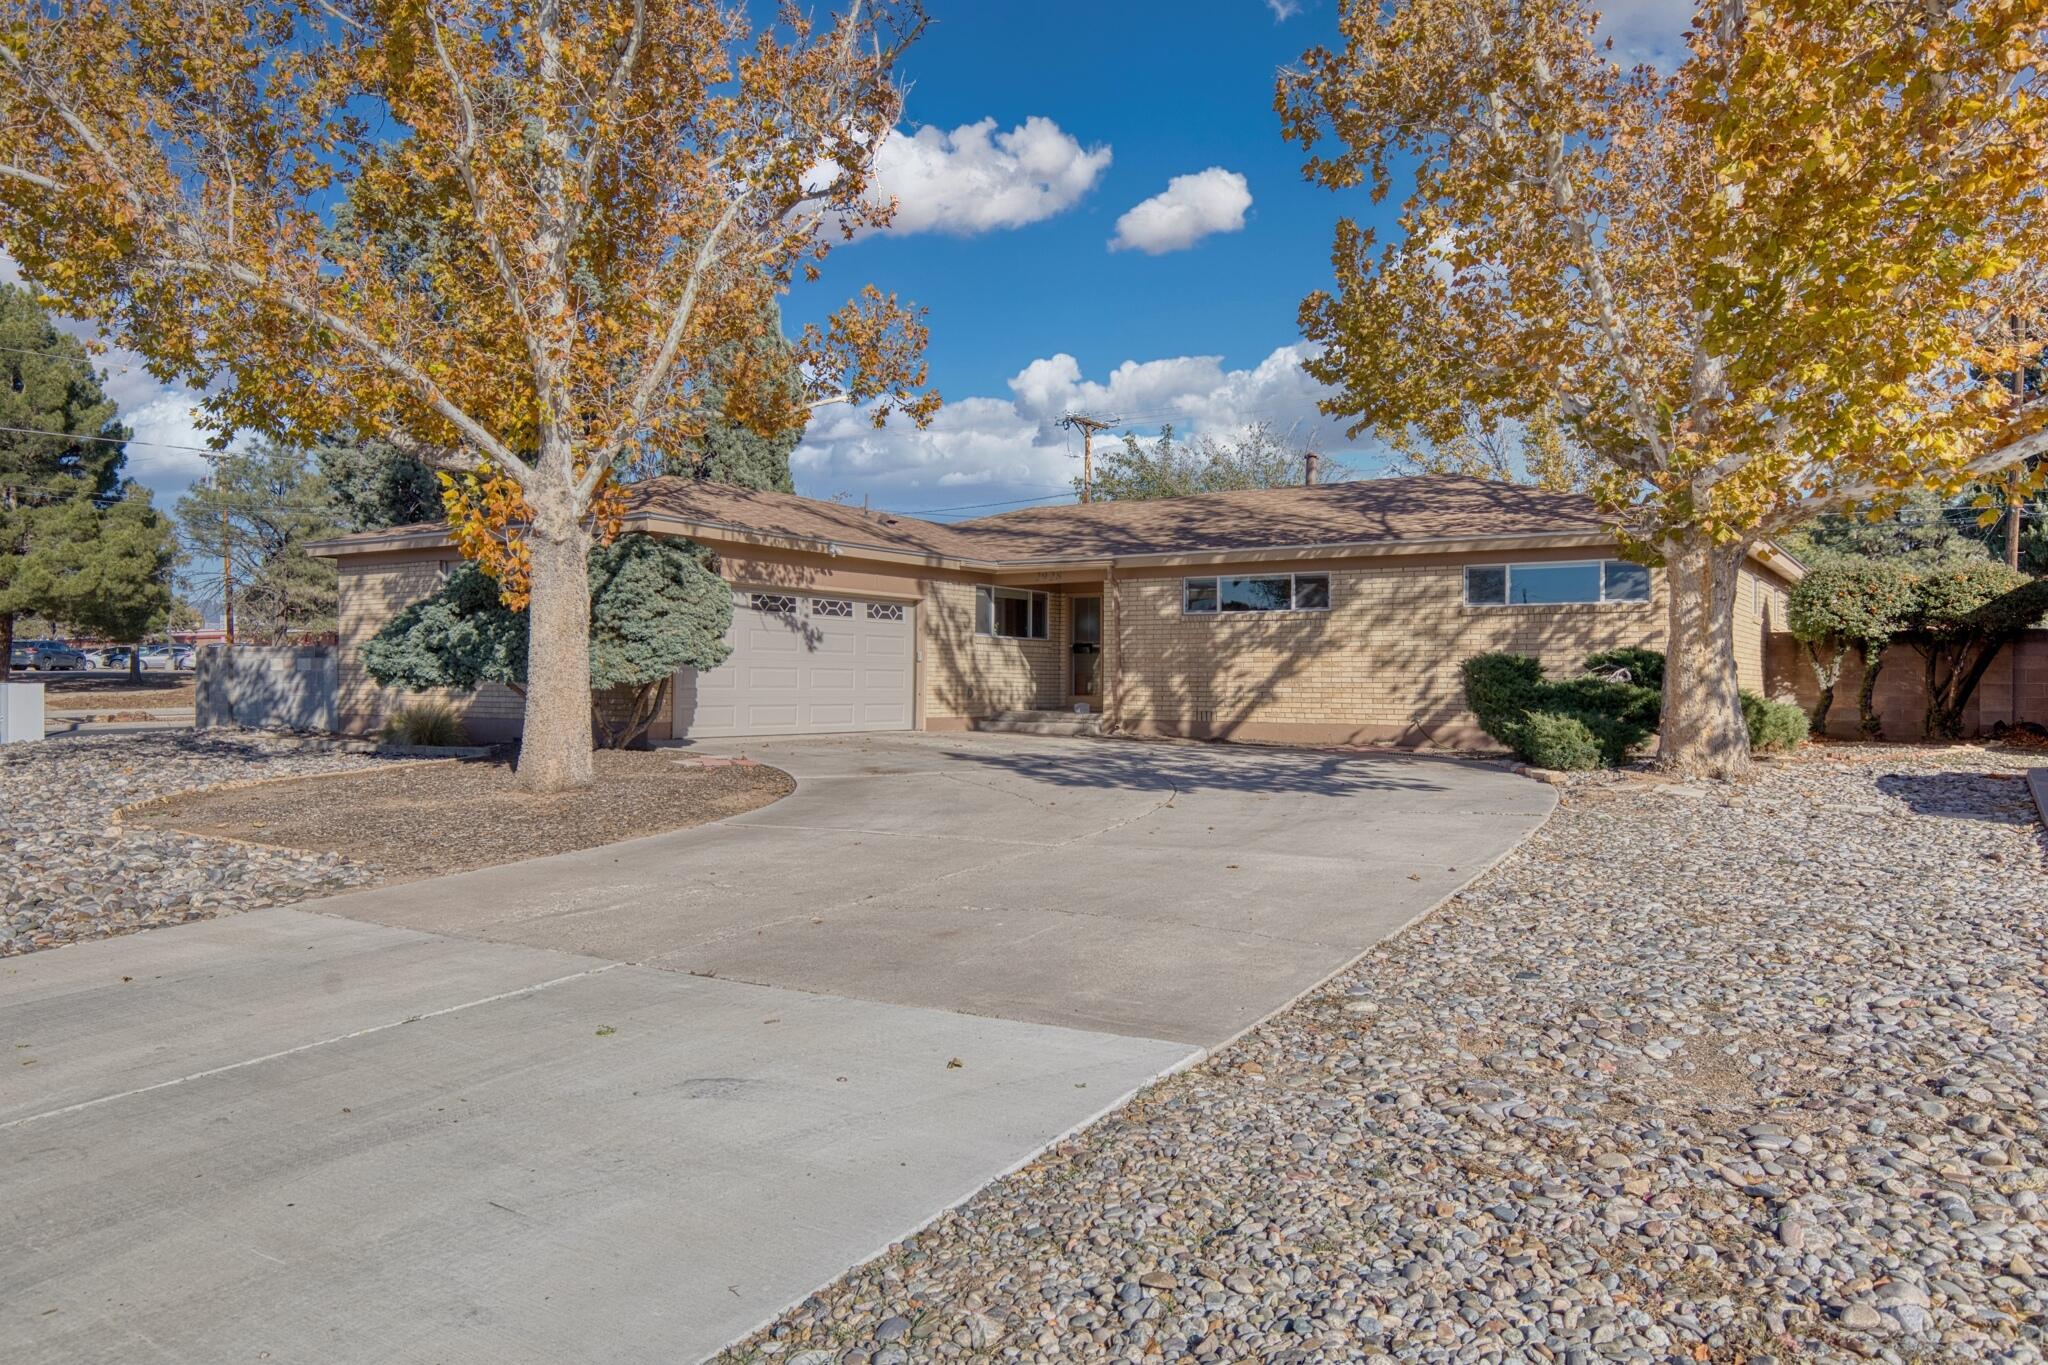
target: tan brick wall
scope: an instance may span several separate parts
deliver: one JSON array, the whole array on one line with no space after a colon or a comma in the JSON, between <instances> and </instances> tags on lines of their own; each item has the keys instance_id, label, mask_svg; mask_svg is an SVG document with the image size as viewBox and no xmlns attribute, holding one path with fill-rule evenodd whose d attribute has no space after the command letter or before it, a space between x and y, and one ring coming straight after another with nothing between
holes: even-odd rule
<instances>
[{"instance_id":1,"label":"tan brick wall","mask_svg":"<svg viewBox=\"0 0 2048 1365\"><path fill-rule=\"evenodd\" d=\"M928 726L1009 710L1065 708L1067 702L1069 643L1067 636L1067 598L1060 592L1050 592L1048 639L1020 640L976 635L974 582L938 580L930 582L920 612L920 643L924 712Z\"/></svg>"},{"instance_id":2,"label":"tan brick wall","mask_svg":"<svg viewBox=\"0 0 2048 1365\"><path fill-rule=\"evenodd\" d=\"M1535 655L1554 676L1571 676L1591 651L1623 645L1662 646L1665 627L1662 573L1653 574L1653 601L1641 605L1467 607L1463 603L1463 565L1499 561L1499 557L1416 556L1396 561L1258 566L1260 571L1330 572L1332 602L1329 612L1186 616L1181 611L1182 574L1118 577L1115 589L1119 668L1111 717L1131 732L1364 741L1471 743L1482 738L1464 703L1460 663L1478 652L1505 650Z\"/></svg>"},{"instance_id":3,"label":"tan brick wall","mask_svg":"<svg viewBox=\"0 0 2048 1365\"><path fill-rule=\"evenodd\" d=\"M442 688L420 694L377 685L360 663L360 646L405 606L433 592L455 557L452 551L425 556L403 553L341 560L339 583L339 728L346 734L373 734L393 710L412 701L441 700L457 709L472 740L493 743L519 734L523 700L507 688L489 685L470 694Z\"/></svg>"},{"instance_id":4,"label":"tan brick wall","mask_svg":"<svg viewBox=\"0 0 2048 1365\"><path fill-rule=\"evenodd\" d=\"M1740 686L1761 696L1770 694L1769 640L1773 633L1784 629L1789 590L1785 582L1774 574L1745 567L1740 576L1734 614L1734 640Z\"/></svg>"}]
</instances>

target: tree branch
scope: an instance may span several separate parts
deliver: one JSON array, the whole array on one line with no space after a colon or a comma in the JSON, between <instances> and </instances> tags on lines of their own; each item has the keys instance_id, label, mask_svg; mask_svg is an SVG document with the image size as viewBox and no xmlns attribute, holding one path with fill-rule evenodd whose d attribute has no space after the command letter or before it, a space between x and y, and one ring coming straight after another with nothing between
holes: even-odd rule
<instances>
[{"instance_id":1,"label":"tree branch","mask_svg":"<svg viewBox=\"0 0 2048 1365\"><path fill-rule=\"evenodd\" d=\"M641 425L654 396L674 366L703 280L718 259L717 245L753 192L750 188L734 195L699 245L678 303L671 316L661 349L642 374L629 403L627 413L599 447L592 451L580 485L587 497L629 435Z\"/></svg>"},{"instance_id":2,"label":"tree branch","mask_svg":"<svg viewBox=\"0 0 2048 1365\"><path fill-rule=\"evenodd\" d=\"M1893 490L1875 481L1866 480L1800 500L1769 520L1767 530L1777 530L1826 512L1837 511L1869 501ZM2048 427L1980 454L1953 472L1962 476L1980 476L2001 471L2048 452Z\"/></svg>"}]
</instances>

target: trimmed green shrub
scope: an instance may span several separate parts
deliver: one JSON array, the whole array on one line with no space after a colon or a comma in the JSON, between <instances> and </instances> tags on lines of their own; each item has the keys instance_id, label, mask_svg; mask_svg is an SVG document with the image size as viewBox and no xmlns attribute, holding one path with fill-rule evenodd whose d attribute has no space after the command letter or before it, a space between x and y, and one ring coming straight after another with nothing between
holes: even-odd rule
<instances>
[{"instance_id":1,"label":"trimmed green shrub","mask_svg":"<svg viewBox=\"0 0 2048 1365\"><path fill-rule=\"evenodd\" d=\"M1519 742L1515 746L1520 757L1536 767L1561 770L1589 770L1608 765L1607 748L1582 716L1569 713L1535 711L1525 715L1516 727Z\"/></svg>"},{"instance_id":2,"label":"trimmed green shrub","mask_svg":"<svg viewBox=\"0 0 2048 1365\"><path fill-rule=\"evenodd\" d=\"M1462 663L1466 701L1486 733L1514 747L1504 731L1514 728L1535 705L1543 683L1541 663L1533 657L1503 652L1494 652L1473 656Z\"/></svg>"},{"instance_id":3,"label":"trimmed green shrub","mask_svg":"<svg viewBox=\"0 0 2048 1365\"><path fill-rule=\"evenodd\" d=\"M1795 704L1771 701L1746 690L1738 694L1752 750L1759 753L1781 752L1798 747L1807 738L1810 718Z\"/></svg>"},{"instance_id":4,"label":"trimmed green shrub","mask_svg":"<svg viewBox=\"0 0 2048 1365\"><path fill-rule=\"evenodd\" d=\"M388 717L380 731L380 738L388 743L418 746L459 746L467 743L467 734L453 706L441 701L423 701L401 706Z\"/></svg>"},{"instance_id":5,"label":"trimmed green shrub","mask_svg":"<svg viewBox=\"0 0 2048 1365\"><path fill-rule=\"evenodd\" d=\"M1662 651L1639 647L1620 647L1592 653L1584 661L1583 665L1590 673L1608 673L1618 670L1626 670L1631 684L1659 692L1663 690L1666 656Z\"/></svg>"},{"instance_id":6,"label":"trimmed green shrub","mask_svg":"<svg viewBox=\"0 0 2048 1365\"><path fill-rule=\"evenodd\" d=\"M1642 684L1618 682L1590 676L1543 683L1539 703L1546 709L1591 713L1613 717L1618 721L1641 728L1643 739L1656 731L1661 721L1662 689Z\"/></svg>"},{"instance_id":7,"label":"trimmed green shrub","mask_svg":"<svg viewBox=\"0 0 2048 1365\"><path fill-rule=\"evenodd\" d=\"M1545 681L1539 660L1524 655L1489 653L1466 660L1463 666L1467 700L1485 732L1534 766L1572 769L1619 765L1657 730L1661 711L1661 692L1655 688L1590 676L1560 681Z\"/></svg>"}]
</instances>

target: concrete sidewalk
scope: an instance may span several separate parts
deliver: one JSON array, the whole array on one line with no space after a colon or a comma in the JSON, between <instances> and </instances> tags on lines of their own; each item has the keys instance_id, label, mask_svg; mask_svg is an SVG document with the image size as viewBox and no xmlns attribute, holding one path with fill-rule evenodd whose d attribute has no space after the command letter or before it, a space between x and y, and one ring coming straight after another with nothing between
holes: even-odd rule
<instances>
[{"instance_id":1,"label":"concrete sidewalk","mask_svg":"<svg viewBox=\"0 0 2048 1365\"><path fill-rule=\"evenodd\" d=\"M0 1032L11 1044L0 1131L0 1336L9 1362L278 1361L691 1361L710 1354L1194 1054L1184 1046L715 981L547 951L455 940L280 909L12 960L0 967Z\"/></svg>"},{"instance_id":2,"label":"concrete sidewalk","mask_svg":"<svg viewBox=\"0 0 2048 1365\"><path fill-rule=\"evenodd\" d=\"M0 961L0 1027L10 1057L0 1107L0 1335L13 1362L291 1360L333 1362L690 1361L713 1353L1124 1098L1285 1005L1487 867L1549 813L1553 790L1490 767L1446 760L1075 740L915 735L754 743L747 750L800 779L793 796L741 818L646 840Z\"/></svg>"}]
</instances>

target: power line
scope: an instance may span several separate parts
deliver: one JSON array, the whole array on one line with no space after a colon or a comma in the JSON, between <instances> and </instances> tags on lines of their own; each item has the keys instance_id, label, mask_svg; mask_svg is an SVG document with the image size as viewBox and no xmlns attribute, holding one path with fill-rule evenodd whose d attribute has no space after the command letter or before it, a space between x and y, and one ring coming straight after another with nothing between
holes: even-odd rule
<instances>
[{"instance_id":1,"label":"power line","mask_svg":"<svg viewBox=\"0 0 2048 1365\"><path fill-rule=\"evenodd\" d=\"M1047 502L1074 496L1072 489L1068 488L1060 492L1037 497L950 506L915 509L889 509L891 514L909 516L927 516L935 513L980 510L992 508L1011 507Z\"/></svg>"},{"instance_id":2,"label":"power line","mask_svg":"<svg viewBox=\"0 0 2048 1365\"><path fill-rule=\"evenodd\" d=\"M120 438L0 426L0 433L48 437L61 440L120 445L136 445L201 454L215 459L230 452L130 437Z\"/></svg>"}]
</instances>

